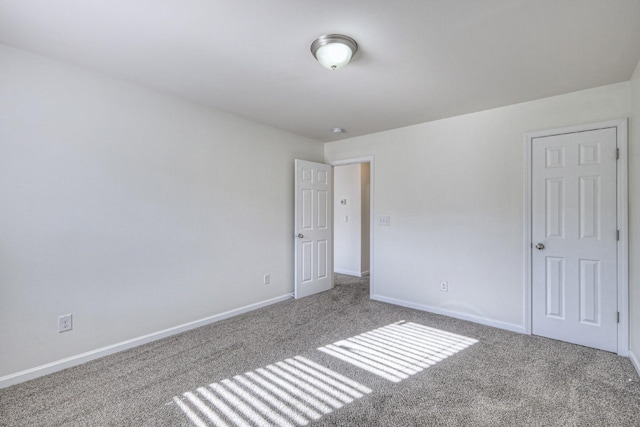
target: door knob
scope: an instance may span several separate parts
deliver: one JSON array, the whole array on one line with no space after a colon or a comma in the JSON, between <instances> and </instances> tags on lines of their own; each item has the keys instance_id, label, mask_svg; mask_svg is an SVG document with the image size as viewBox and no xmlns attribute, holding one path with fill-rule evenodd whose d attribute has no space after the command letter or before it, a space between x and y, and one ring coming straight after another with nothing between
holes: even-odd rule
<instances>
[{"instance_id":1,"label":"door knob","mask_svg":"<svg viewBox=\"0 0 640 427\"><path fill-rule=\"evenodd\" d=\"M545 249L545 248L544 244L540 243L539 243L535 245L535 248L539 250L541 250Z\"/></svg>"},{"instance_id":2,"label":"door knob","mask_svg":"<svg viewBox=\"0 0 640 427\"><path fill-rule=\"evenodd\" d=\"M304 235L302 234L298 234L297 237L300 238L304 238Z\"/></svg>"}]
</instances>

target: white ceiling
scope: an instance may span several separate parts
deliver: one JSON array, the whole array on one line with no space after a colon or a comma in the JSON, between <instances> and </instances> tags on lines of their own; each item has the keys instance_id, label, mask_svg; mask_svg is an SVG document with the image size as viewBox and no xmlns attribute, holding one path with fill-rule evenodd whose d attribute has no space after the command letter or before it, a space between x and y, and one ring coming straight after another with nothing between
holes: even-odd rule
<instances>
[{"instance_id":1,"label":"white ceiling","mask_svg":"<svg viewBox=\"0 0 640 427\"><path fill-rule=\"evenodd\" d=\"M0 43L44 55L145 85L305 136L326 141L355 136L628 80L640 57L640 0L224 0L0 0ZM328 33L343 33L356 39L361 48L351 64L333 73L316 63L308 48L317 36ZM348 133L335 136L330 129L344 127Z\"/></svg>"}]
</instances>

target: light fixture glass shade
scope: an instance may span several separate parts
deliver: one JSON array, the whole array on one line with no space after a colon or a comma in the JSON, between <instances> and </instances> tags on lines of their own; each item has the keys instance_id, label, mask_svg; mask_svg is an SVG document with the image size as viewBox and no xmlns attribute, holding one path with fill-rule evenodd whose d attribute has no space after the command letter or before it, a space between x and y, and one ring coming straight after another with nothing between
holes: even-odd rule
<instances>
[{"instance_id":1,"label":"light fixture glass shade","mask_svg":"<svg viewBox=\"0 0 640 427\"><path fill-rule=\"evenodd\" d=\"M349 62L352 56L352 51L346 45L338 43L332 43L321 47L317 50L316 55L317 60L327 69L336 70L341 68Z\"/></svg>"},{"instance_id":2,"label":"light fixture glass shade","mask_svg":"<svg viewBox=\"0 0 640 427\"><path fill-rule=\"evenodd\" d=\"M356 42L352 38L342 35L332 34L322 36L315 40L311 46L311 51L320 64L326 68L332 70L337 70L348 64L352 57L357 52L358 46Z\"/></svg>"}]
</instances>

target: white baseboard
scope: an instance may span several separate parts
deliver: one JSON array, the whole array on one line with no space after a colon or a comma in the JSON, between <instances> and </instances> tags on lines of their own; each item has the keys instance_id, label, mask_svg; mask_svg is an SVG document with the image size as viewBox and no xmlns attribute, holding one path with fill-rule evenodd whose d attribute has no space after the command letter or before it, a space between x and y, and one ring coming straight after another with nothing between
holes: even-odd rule
<instances>
[{"instance_id":1,"label":"white baseboard","mask_svg":"<svg viewBox=\"0 0 640 427\"><path fill-rule=\"evenodd\" d=\"M525 329L523 325L518 325L477 316L453 311L407 301L378 295L372 295L371 299L405 307L442 315L481 324L518 333L525 333Z\"/></svg>"},{"instance_id":2,"label":"white baseboard","mask_svg":"<svg viewBox=\"0 0 640 427\"><path fill-rule=\"evenodd\" d=\"M640 361L636 355L630 350L629 349L628 355L638 374L640 377Z\"/></svg>"},{"instance_id":3,"label":"white baseboard","mask_svg":"<svg viewBox=\"0 0 640 427\"><path fill-rule=\"evenodd\" d=\"M334 273L342 274L352 276L358 277L362 277L370 273L367 271L359 272L347 270L337 269L334 268Z\"/></svg>"},{"instance_id":4,"label":"white baseboard","mask_svg":"<svg viewBox=\"0 0 640 427\"><path fill-rule=\"evenodd\" d=\"M0 377L0 388L4 388L75 366L112 354L164 338L204 326L232 317L264 307L293 298L293 294L287 294L281 296L259 302L198 320L125 341L80 354L59 360L15 373Z\"/></svg>"}]
</instances>

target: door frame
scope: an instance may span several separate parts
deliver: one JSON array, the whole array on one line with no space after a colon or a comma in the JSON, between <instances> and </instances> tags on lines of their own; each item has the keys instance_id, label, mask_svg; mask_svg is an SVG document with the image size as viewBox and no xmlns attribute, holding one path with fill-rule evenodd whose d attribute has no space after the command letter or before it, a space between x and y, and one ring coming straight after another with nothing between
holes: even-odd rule
<instances>
[{"instance_id":1,"label":"door frame","mask_svg":"<svg viewBox=\"0 0 640 427\"><path fill-rule=\"evenodd\" d=\"M524 158L525 162L524 239L524 309L524 325L526 334L532 334L532 249L533 245L532 234L532 154L533 142L535 138L609 128L616 128L617 147L619 151L619 159L617 163L617 224L620 235L617 245L617 284L619 321L617 329L617 355L628 356L629 346L629 314L628 303L629 297L628 274L628 118L619 119L589 124L573 126L526 133L524 138L525 152Z\"/></svg>"},{"instance_id":2,"label":"door frame","mask_svg":"<svg viewBox=\"0 0 640 427\"><path fill-rule=\"evenodd\" d=\"M369 270L370 292L370 297L375 295L374 289L375 285L374 274L375 267L374 258L374 217L375 172L374 174L375 168L374 155L366 156L332 161L327 164L332 165L332 174L335 167L340 166L356 164L369 163L370 167L370 219L369 236L370 240L369 259L370 266ZM335 185L335 180L332 176L332 185ZM332 222L332 234L334 231L334 226ZM332 239L332 245L335 241L335 238ZM335 222L335 214L333 219Z\"/></svg>"}]
</instances>

